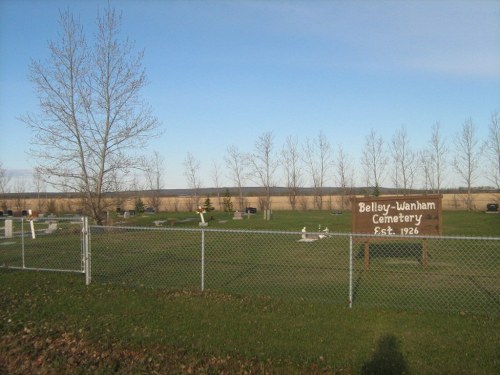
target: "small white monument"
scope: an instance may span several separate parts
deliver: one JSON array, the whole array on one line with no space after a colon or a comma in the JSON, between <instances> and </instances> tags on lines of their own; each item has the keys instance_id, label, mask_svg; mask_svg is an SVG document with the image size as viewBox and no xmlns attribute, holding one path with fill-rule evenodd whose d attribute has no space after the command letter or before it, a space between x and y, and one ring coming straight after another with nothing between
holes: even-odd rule
<instances>
[{"instance_id":1,"label":"small white monument","mask_svg":"<svg viewBox=\"0 0 500 375\"><path fill-rule=\"evenodd\" d=\"M34 224L34 219L32 210L30 208L29 213L29 219L32 237L32 239L34 239L36 238L36 234Z\"/></svg>"},{"instance_id":2,"label":"small white monument","mask_svg":"<svg viewBox=\"0 0 500 375\"><path fill-rule=\"evenodd\" d=\"M200 215L201 222L199 224L200 227L204 227L208 226L208 223L206 222L205 221L203 214L207 212L200 206L198 206L198 208L196 212Z\"/></svg>"},{"instance_id":3,"label":"small white monument","mask_svg":"<svg viewBox=\"0 0 500 375\"><path fill-rule=\"evenodd\" d=\"M243 220L243 213L239 211L235 211L234 213L233 220Z\"/></svg>"},{"instance_id":4,"label":"small white monument","mask_svg":"<svg viewBox=\"0 0 500 375\"><path fill-rule=\"evenodd\" d=\"M301 231L302 232L301 239L297 240L300 242L313 242L317 240L317 238L312 235L308 235L307 232L306 227L303 227Z\"/></svg>"},{"instance_id":5,"label":"small white monument","mask_svg":"<svg viewBox=\"0 0 500 375\"><path fill-rule=\"evenodd\" d=\"M12 238L13 236L13 221L10 219L6 220L5 221L5 238Z\"/></svg>"}]
</instances>

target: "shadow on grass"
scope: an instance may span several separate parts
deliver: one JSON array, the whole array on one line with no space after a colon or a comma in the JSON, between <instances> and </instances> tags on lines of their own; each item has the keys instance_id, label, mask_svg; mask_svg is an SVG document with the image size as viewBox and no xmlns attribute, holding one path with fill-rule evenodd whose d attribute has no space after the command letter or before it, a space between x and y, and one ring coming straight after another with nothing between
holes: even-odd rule
<instances>
[{"instance_id":1,"label":"shadow on grass","mask_svg":"<svg viewBox=\"0 0 500 375\"><path fill-rule=\"evenodd\" d=\"M399 348L399 344L397 339L394 335L388 334L381 337L378 342L376 351L370 361L366 362L362 367L359 375L399 375L408 374L409 370L405 359Z\"/></svg>"}]
</instances>

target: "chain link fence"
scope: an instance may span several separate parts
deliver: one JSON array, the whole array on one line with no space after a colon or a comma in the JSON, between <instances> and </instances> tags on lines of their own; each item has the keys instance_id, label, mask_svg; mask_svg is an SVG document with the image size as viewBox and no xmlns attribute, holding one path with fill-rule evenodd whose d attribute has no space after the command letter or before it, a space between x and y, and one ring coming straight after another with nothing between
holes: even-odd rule
<instances>
[{"instance_id":1,"label":"chain link fence","mask_svg":"<svg viewBox=\"0 0 500 375\"><path fill-rule=\"evenodd\" d=\"M213 290L225 293L293 298L317 302L324 302L353 307L357 306L446 311L459 311L500 315L500 238L452 237L415 237L393 236L389 238L347 234L228 230L91 226L92 280L99 282L193 290Z\"/></svg>"},{"instance_id":2,"label":"chain link fence","mask_svg":"<svg viewBox=\"0 0 500 375\"><path fill-rule=\"evenodd\" d=\"M5 268L54 271L84 273L85 269L85 234L83 230L86 218L69 216L67 217L39 217L31 219L27 217L9 217L0 219L0 267Z\"/></svg>"},{"instance_id":3,"label":"chain link fence","mask_svg":"<svg viewBox=\"0 0 500 375\"><path fill-rule=\"evenodd\" d=\"M402 236L378 237L341 233L314 233L266 231L91 226L89 232L86 218L76 217L53 218L48 217L31 220L24 218L11 218L0 221L0 268L59 271L85 274L87 285L91 282L120 283L124 285L193 290L212 290L226 293L290 298L353 307L361 306L444 311L458 311L500 315L500 238L456 237L418 237Z\"/></svg>"}]
</instances>

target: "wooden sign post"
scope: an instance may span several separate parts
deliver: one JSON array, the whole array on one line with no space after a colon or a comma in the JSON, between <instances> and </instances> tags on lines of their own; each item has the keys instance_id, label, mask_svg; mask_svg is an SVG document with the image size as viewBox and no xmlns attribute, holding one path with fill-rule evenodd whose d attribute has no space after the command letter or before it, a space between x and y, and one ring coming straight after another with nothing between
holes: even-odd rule
<instances>
[{"instance_id":1,"label":"wooden sign post","mask_svg":"<svg viewBox=\"0 0 500 375\"><path fill-rule=\"evenodd\" d=\"M384 240L400 238L405 239L409 236L419 236L442 235L442 195L415 195L410 196L364 197L352 197L352 233L373 234L373 237L362 237L365 244L365 269L369 269L369 243L376 240ZM426 267L428 260L426 240L422 238L423 242L422 251L422 265Z\"/></svg>"}]
</instances>

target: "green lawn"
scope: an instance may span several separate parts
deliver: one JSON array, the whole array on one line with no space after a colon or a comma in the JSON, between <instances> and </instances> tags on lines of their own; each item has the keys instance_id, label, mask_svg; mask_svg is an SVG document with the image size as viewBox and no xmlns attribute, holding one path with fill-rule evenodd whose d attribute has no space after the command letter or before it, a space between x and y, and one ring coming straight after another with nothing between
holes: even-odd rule
<instances>
[{"instance_id":1,"label":"green lawn","mask_svg":"<svg viewBox=\"0 0 500 375\"><path fill-rule=\"evenodd\" d=\"M111 373L117 371L121 373L222 373L321 373L355 374L362 373L389 374L398 369L411 374L496 374L500 368L498 353L500 325L498 318L466 314L447 314L359 308L351 310L328 304L319 304L266 297L249 297L216 293L202 293L143 288L131 288L101 284L85 287L77 275L45 273L25 273L18 271L2 271L0 275L0 332L2 336L0 348L0 368L8 369L13 362L49 373Z\"/></svg>"}]
</instances>

